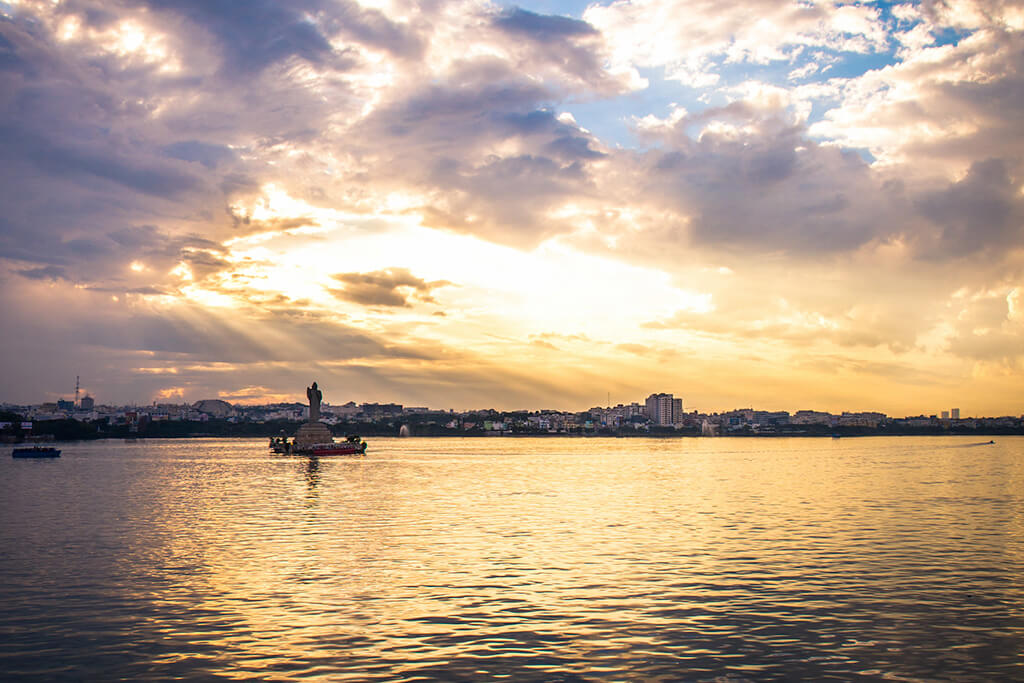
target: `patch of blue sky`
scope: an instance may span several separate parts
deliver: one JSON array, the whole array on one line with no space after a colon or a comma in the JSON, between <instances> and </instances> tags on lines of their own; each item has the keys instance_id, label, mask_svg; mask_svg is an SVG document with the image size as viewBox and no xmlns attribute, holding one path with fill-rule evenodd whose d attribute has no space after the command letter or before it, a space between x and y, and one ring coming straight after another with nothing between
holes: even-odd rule
<instances>
[{"instance_id":1,"label":"patch of blue sky","mask_svg":"<svg viewBox=\"0 0 1024 683\"><path fill-rule=\"evenodd\" d=\"M959 30L950 27L946 27L939 31L933 31L932 34L934 38L934 45L938 46L949 45L957 45L961 40L972 32Z\"/></svg>"},{"instance_id":2,"label":"patch of blue sky","mask_svg":"<svg viewBox=\"0 0 1024 683\"><path fill-rule=\"evenodd\" d=\"M899 61L893 48L885 52L869 53L842 53L840 57L825 74L828 78L856 78L870 71L877 70L896 63Z\"/></svg>"},{"instance_id":3,"label":"patch of blue sky","mask_svg":"<svg viewBox=\"0 0 1024 683\"><path fill-rule=\"evenodd\" d=\"M511 8L518 7L539 14L568 16L579 19L588 6L596 3L586 0L525 0L517 2L513 1L499 0L496 4L503 7Z\"/></svg>"},{"instance_id":4,"label":"patch of blue sky","mask_svg":"<svg viewBox=\"0 0 1024 683\"><path fill-rule=\"evenodd\" d=\"M921 23L921 19L900 19L893 14L892 7L899 5L908 4L919 6L920 2L886 2L873 3L880 10L881 18L888 24L890 31L906 31ZM952 27L944 27L940 29L932 31L933 45L940 46L951 44L956 44L963 38L971 33L970 31L958 30Z\"/></svg>"},{"instance_id":5,"label":"patch of blue sky","mask_svg":"<svg viewBox=\"0 0 1024 683\"><path fill-rule=\"evenodd\" d=\"M863 160L868 164L872 164L876 161L876 157L866 148L843 148L844 152L857 154Z\"/></svg>"},{"instance_id":6,"label":"patch of blue sky","mask_svg":"<svg viewBox=\"0 0 1024 683\"><path fill-rule=\"evenodd\" d=\"M648 88L609 99L567 101L562 108L571 112L579 124L591 131L607 144L628 147L638 146L641 142L633 130L633 120L650 114L660 118L667 118L675 104L694 114L711 107L723 106L734 98L729 89L748 81L755 81L787 88L834 78L853 78L897 61L893 52L874 54L844 53L823 53L817 51L803 54L794 61L777 61L764 64L740 63L714 64L709 66L720 78L714 86L695 88L680 80L666 79L663 68L639 69L640 73L648 82ZM789 73L816 61L823 67L803 78L789 79ZM815 103L811 110L808 123L821 120L832 103Z\"/></svg>"},{"instance_id":7,"label":"patch of blue sky","mask_svg":"<svg viewBox=\"0 0 1024 683\"><path fill-rule=\"evenodd\" d=\"M589 130L605 143L612 146L633 147L640 145L640 141L633 131L633 120L651 114L663 119L671 113L674 104L691 111L706 107L699 100L700 92L664 78L662 68L653 68L642 68L637 71L649 82L647 88L611 98L595 100L591 99L568 100L560 109L571 112L579 124Z\"/></svg>"},{"instance_id":8,"label":"patch of blue sky","mask_svg":"<svg viewBox=\"0 0 1024 683\"><path fill-rule=\"evenodd\" d=\"M731 99L729 89L747 81L757 81L785 88L837 78L851 79L898 62L898 43L893 39L885 50L865 53L836 51L810 46L792 60L777 60L762 64L747 62L725 63L721 58L707 67L719 76L718 82L711 87L695 88L683 81L665 78L663 67L638 69L649 85L645 89L611 98L600 99L584 98L566 100L557 109L571 112L581 126L588 129L606 144L623 147L639 147L643 144L634 131L634 119L649 115L664 118L670 115L675 104L694 114L709 107L722 106ZM505 7L521 7L531 12L580 18L588 6L596 3L585 0L524 0L520 2L498 2ZM892 12L892 7L906 2L875 2L870 4L878 9L883 20L893 29L906 30L916 23L897 19ZM807 123L819 122L834 104L830 102L814 102ZM963 36L948 29L937 36L936 44L955 42ZM789 75L811 64L819 66L793 78ZM858 150L859 154L868 161L871 155L865 150Z\"/></svg>"}]
</instances>

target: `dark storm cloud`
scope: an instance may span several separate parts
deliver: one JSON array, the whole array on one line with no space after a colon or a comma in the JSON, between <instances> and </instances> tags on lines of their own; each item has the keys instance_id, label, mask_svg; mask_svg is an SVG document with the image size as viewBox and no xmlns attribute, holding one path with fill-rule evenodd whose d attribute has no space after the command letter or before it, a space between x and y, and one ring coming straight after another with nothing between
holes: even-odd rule
<instances>
[{"instance_id":1,"label":"dark storm cloud","mask_svg":"<svg viewBox=\"0 0 1024 683\"><path fill-rule=\"evenodd\" d=\"M429 303L435 302L430 293L435 289L452 283L445 281L428 282L413 275L407 268L392 268L368 273L344 273L331 276L345 286L341 289L330 289L332 293L340 299L369 306L411 307L413 299Z\"/></svg>"}]
</instances>

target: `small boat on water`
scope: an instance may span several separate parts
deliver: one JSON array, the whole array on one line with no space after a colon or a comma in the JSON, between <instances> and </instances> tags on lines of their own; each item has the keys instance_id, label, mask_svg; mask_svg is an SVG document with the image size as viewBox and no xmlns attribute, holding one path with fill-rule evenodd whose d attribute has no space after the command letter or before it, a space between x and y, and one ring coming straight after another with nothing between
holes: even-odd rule
<instances>
[{"instance_id":1,"label":"small boat on water","mask_svg":"<svg viewBox=\"0 0 1024 683\"><path fill-rule=\"evenodd\" d=\"M61 450L53 447L34 446L32 447L24 447L12 449L12 458L51 458L60 457Z\"/></svg>"},{"instance_id":2,"label":"small boat on water","mask_svg":"<svg viewBox=\"0 0 1024 683\"><path fill-rule=\"evenodd\" d=\"M341 455L364 455L367 447L366 442L361 440L358 436L354 436L343 442L336 442L317 444L299 448L293 452L318 456Z\"/></svg>"},{"instance_id":3,"label":"small boat on water","mask_svg":"<svg viewBox=\"0 0 1024 683\"><path fill-rule=\"evenodd\" d=\"M275 453L282 454L312 455L319 456L342 455L364 455L368 444L356 435L349 435L345 441L337 442L333 441L309 444L297 444L293 441L289 441L286 437L271 437L269 445L270 450Z\"/></svg>"}]
</instances>

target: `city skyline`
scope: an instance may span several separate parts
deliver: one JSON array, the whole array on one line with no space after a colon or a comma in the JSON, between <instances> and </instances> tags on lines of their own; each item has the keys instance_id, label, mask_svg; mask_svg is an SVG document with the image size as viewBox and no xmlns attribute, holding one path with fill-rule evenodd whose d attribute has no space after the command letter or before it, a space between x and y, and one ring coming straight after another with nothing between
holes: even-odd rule
<instances>
[{"instance_id":1,"label":"city skyline","mask_svg":"<svg viewBox=\"0 0 1024 683\"><path fill-rule=\"evenodd\" d=\"M413 406L406 403L358 401L351 399L336 402L322 401L324 412L333 415L356 415L367 410L413 414L464 414L492 412L541 414L546 413L581 414L596 411L625 411L623 415L645 415L655 424L668 425L696 415L722 415L732 413L772 413L794 417L823 416L833 417L869 415L900 419L900 417L873 410L849 410L833 411L804 406L800 408L767 408L752 405L716 410L701 410L671 393L655 392L644 398L629 399L618 403L596 404L583 408L560 409L551 407L523 406L515 408L498 410L491 406L459 407L429 405ZM86 393L72 400L59 398L55 401L22 404L0 401L0 409L28 408L35 413L44 414L49 411L59 415L81 419L90 412L118 413L128 409L138 410L188 408L192 412L208 412L215 415L223 410L220 406L244 410L262 410L274 408L292 408L306 405L301 399L267 403L231 403L219 398L207 398L192 402L179 403L154 401L149 404L130 403L126 404L105 403ZM973 414L958 407L903 415L902 418L928 417L944 421L970 420L978 418L987 419L1004 416ZM206 410L209 405L218 406L216 410ZM1009 416L1024 418L1023 413Z\"/></svg>"},{"instance_id":2,"label":"city skyline","mask_svg":"<svg viewBox=\"0 0 1024 683\"><path fill-rule=\"evenodd\" d=\"M221 398L234 404L302 400L302 388L315 377L329 399L571 409L670 386L707 413L748 406L911 415L959 407L965 415L1020 415L1024 365L1024 125L1021 121L1024 11L997 0L870 2L637 2L322 0L243 3L10 0L0 3L0 382L2 400L26 404L69 397L80 374L83 392L116 405Z\"/></svg>"}]
</instances>

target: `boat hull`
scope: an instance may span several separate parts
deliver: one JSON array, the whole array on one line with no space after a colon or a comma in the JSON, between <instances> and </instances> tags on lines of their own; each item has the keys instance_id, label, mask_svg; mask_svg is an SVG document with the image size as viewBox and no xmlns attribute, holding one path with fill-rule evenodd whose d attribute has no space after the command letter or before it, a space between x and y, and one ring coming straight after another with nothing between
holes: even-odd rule
<instances>
[{"instance_id":1,"label":"boat hull","mask_svg":"<svg viewBox=\"0 0 1024 683\"><path fill-rule=\"evenodd\" d=\"M350 455L365 455L366 443L357 444L353 443L337 443L335 444L316 444L306 448L296 449L292 449L295 453L319 456Z\"/></svg>"},{"instance_id":2,"label":"boat hull","mask_svg":"<svg viewBox=\"0 0 1024 683\"><path fill-rule=\"evenodd\" d=\"M12 458L53 458L60 457L61 450L54 448L31 447L29 448L16 448L12 450Z\"/></svg>"},{"instance_id":3,"label":"boat hull","mask_svg":"<svg viewBox=\"0 0 1024 683\"><path fill-rule=\"evenodd\" d=\"M350 435L346 441L326 441L301 443L297 438L290 441L283 437L275 437L270 440L269 447L273 453L289 455L304 455L323 456L346 455L364 455L368 444L355 435Z\"/></svg>"}]
</instances>

